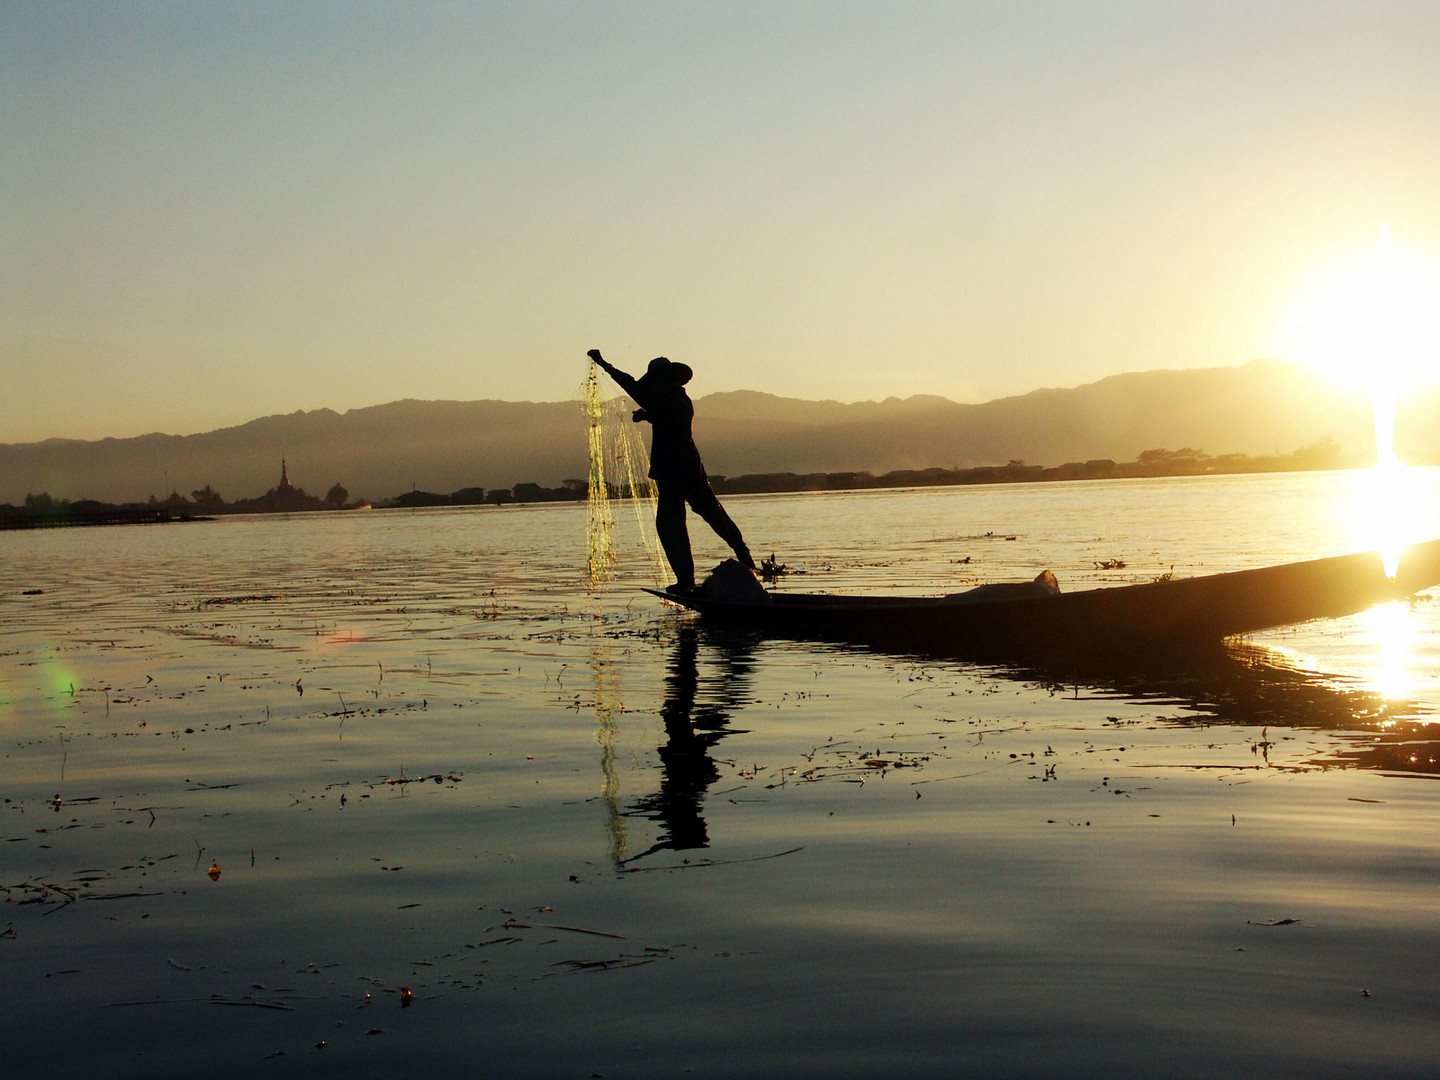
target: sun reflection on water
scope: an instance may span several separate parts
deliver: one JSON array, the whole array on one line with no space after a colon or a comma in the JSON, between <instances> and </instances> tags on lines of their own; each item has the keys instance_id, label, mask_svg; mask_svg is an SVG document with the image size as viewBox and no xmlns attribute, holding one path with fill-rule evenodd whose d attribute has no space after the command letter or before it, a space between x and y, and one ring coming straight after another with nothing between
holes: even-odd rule
<instances>
[{"instance_id":1,"label":"sun reflection on water","mask_svg":"<svg viewBox=\"0 0 1440 1080\"><path fill-rule=\"evenodd\" d=\"M1366 680L1367 688L1391 700L1406 698L1414 692L1412 673L1412 649L1415 633L1413 612L1409 604L1403 601L1394 601L1374 607L1363 614L1361 621L1366 633L1373 643L1373 662Z\"/></svg>"},{"instance_id":2,"label":"sun reflection on water","mask_svg":"<svg viewBox=\"0 0 1440 1080\"><path fill-rule=\"evenodd\" d=\"M1416 485L1395 453L1397 408L1408 395L1435 382L1440 345L1440 258L1414 247L1396 251L1388 226L1382 223L1373 249L1353 252L1317 269L1298 295L1282 325L1277 355L1298 358L1341 384L1366 393L1372 408L1376 464L1366 480L1366 502L1357 508L1357 523L1368 546L1382 550L1387 576L1395 577L1401 549L1421 538L1418 531Z\"/></svg>"},{"instance_id":3,"label":"sun reflection on water","mask_svg":"<svg viewBox=\"0 0 1440 1080\"><path fill-rule=\"evenodd\" d=\"M1272 669L1296 672L1336 690L1359 691L1398 705L1413 701L1420 690L1425 661L1419 654L1420 621L1409 601L1399 600L1375 606L1359 615L1344 636L1349 663L1337 664L1335 656L1322 647L1319 653L1297 649L1283 642L1247 643L1248 654ZM1376 719L1373 724L1382 729L1393 725L1393 719Z\"/></svg>"},{"instance_id":4,"label":"sun reflection on water","mask_svg":"<svg viewBox=\"0 0 1440 1080\"><path fill-rule=\"evenodd\" d=\"M1397 571L1401 553L1406 547L1420 539L1419 504L1414 475L1392 455L1382 453L1381 461L1366 473L1360 510L1368 546L1381 552L1386 576L1393 579Z\"/></svg>"},{"instance_id":5,"label":"sun reflection on water","mask_svg":"<svg viewBox=\"0 0 1440 1080\"><path fill-rule=\"evenodd\" d=\"M1380 551L1386 577L1395 579L1402 553L1410 545L1425 538L1425 502L1419 470L1408 468L1394 456L1389 447L1379 446L1379 463L1363 473L1353 508L1361 542L1367 549ZM1417 630L1415 615L1409 603L1399 600L1372 608L1359 617L1366 667L1359 675L1366 688L1391 700L1409 697L1416 691L1413 655Z\"/></svg>"}]
</instances>

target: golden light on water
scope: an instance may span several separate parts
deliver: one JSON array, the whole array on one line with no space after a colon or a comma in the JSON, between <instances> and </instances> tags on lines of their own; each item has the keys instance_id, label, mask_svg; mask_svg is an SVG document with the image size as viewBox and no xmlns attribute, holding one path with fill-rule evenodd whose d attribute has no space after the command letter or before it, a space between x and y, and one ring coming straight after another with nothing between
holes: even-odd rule
<instances>
[{"instance_id":1,"label":"golden light on water","mask_svg":"<svg viewBox=\"0 0 1440 1080\"><path fill-rule=\"evenodd\" d=\"M1412 690L1410 673L1413 632L1412 622L1413 614L1408 604L1401 600L1374 607L1362 615L1362 624L1374 643L1374 663L1367 681L1370 689L1390 699L1406 698Z\"/></svg>"},{"instance_id":2,"label":"golden light on water","mask_svg":"<svg viewBox=\"0 0 1440 1080\"><path fill-rule=\"evenodd\" d=\"M1343 662L1322 646L1318 652L1300 651L1282 642L1271 642L1262 646L1266 664L1276 667L1304 673L1349 689L1359 688L1392 701L1405 701L1413 699L1419 687L1419 675L1423 661L1417 655L1417 616L1409 601L1399 600L1375 606L1359 615L1344 633Z\"/></svg>"},{"instance_id":3,"label":"golden light on water","mask_svg":"<svg viewBox=\"0 0 1440 1080\"><path fill-rule=\"evenodd\" d=\"M1376 465L1365 473L1355 512L1362 544L1381 553L1386 577L1395 578L1403 549L1422 538L1424 502L1419 478L1401 462L1396 451L1397 409L1406 396L1440 378L1440 258L1414 248L1397 250L1387 225L1381 225L1375 247L1337 258L1311 275L1282 325L1277 355L1301 361L1338 383L1366 396L1372 407ZM1404 602L1380 605L1360 617L1371 643L1373 664L1366 678L1372 689L1391 698L1405 697L1410 688L1413 613Z\"/></svg>"},{"instance_id":4,"label":"golden light on water","mask_svg":"<svg viewBox=\"0 0 1440 1080\"><path fill-rule=\"evenodd\" d=\"M1395 578L1402 552L1413 543L1431 538L1434 526L1434 511L1424 471L1405 466L1392 455L1359 475L1362 483L1350 508L1360 526L1360 543L1381 553L1386 576ZM1419 622L1410 601L1398 600L1375 606L1357 618L1367 661L1360 676L1367 688L1392 700L1409 698L1415 692L1416 664L1414 657Z\"/></svg>"},{"instance_id":5,"label":"golden light on water","mask_svg":"<svg viewBox=\"0 0 1440 1080\"><path fill-rule=\"evenodd\" d=\"M1396 575L1401 554L1406 547L1420 539L1418 487L1414 474L1391 454L1366 472L1361 512L1367 547L1381 552L1386 576L1393 579Z\"/></svg>"}]
</instances>

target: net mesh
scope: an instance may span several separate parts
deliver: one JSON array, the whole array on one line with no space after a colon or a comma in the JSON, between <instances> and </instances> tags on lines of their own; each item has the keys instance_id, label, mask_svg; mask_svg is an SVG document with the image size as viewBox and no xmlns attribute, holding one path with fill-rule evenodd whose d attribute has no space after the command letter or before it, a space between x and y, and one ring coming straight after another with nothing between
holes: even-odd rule
<instances>
[{"instance_id":1,"label":"net mesh","mask_svg":"<svg viewBox=\"0 0 1440 1080\"><path fill-rule=\"evenodd\" d=\"M653 525L657 491L648 476L648 458L638 425L631 422L628 408L621 399L603 400L598 367L592 360L581 388L581 402L587 428L589 458L586 579L591 590L610 577L617 561L614 500L628 500L634 513L638 540L657 586L664 578L664 559Z\"/></svg>"}]
</instances>

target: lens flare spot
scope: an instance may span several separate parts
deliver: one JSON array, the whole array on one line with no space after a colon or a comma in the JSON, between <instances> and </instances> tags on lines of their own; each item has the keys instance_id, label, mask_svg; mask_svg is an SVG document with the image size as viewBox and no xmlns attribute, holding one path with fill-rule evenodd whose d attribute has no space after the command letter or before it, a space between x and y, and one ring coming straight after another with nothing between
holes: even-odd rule
<instances>
[{"instance_id":1,"label":"lens flare spot","mask_svg":"<svg viewBox=\"0 0 1440 1080\"><path fill-rule=\"evenodd\" d=\"M318 640L321 649L338 648L360 643L366 640L367 634L365 629L361 627L349 627L345 628L337 627L332 633Z\"/></svg>"},{"instance_id":2,"label":"lens flare spot","mask_svg":"<svg viewBox=\"0 0 1440 1080\"><path fill-rule=\"evenodd\" d=\"M73 698L82 690L82 682L73 669L59 662L53 657L47 657L41 661L40 666L48 696L52 698Z\"/></svg>"}]
</instances>

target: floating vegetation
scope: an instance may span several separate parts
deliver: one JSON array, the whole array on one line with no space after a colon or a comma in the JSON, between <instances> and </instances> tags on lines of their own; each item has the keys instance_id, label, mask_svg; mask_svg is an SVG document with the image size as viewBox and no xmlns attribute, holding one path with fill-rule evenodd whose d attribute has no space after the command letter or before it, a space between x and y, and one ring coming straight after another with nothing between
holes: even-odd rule
<instances>
[{"instance_id":1,"label":"floating vegetation","mask_svg":"<svg viewBox=\"0 0 1440 1080\"><path fill-rule=\"evenodd\" d=\"M462 780L462 776L455 773L441 773L412 777L404 777L402 769L402 775L397 778L387 778L382 782L386 785L400 785L429 782L440 784L445 782L458 783Z\"/></svg>"},{"instance_id":2,"label":"floating vegetation","mask_svg":"<svg viewBox=\"0 0 1440 1080\"><path fill-rule=\"evenodd\" d=\"M988 531L983 533L975 534L954 535L931 537L920 542L927 543L946 543L988 541L998 540L1005 541L1016 541L1019 537L1019 533L998 533L994 531Z\"/></svg>"},{"instance_id":3,"label":"floating vegetation","mask_svg":"<svg viewBox=\"0 0 1440 1080\"><path fill-rule=\"evenodd\" d=\"M775 555L773 553L768 557L762 560L759 567L761 579L768 584L776 581L782 576L790 572L788 565L778 563Z\"/></svg>"},{"instance_id":4,"label":"floating vegetation","mask_svg":"<svg viewBox=\"0 0 1440 1080\"><path fill-rule=\"evenodd\" d=\"M921 769L936 756L933 752L895 751L883 754L878 748L867 752L847 743L832 743L812 750L806 757L811 766L805 768L791 767L781 769L779 781L766 784L767 789L790 783L812 783L833 779L863 784L868 776L886 776L891 770Z\"/></svg>"}]
</instances>

